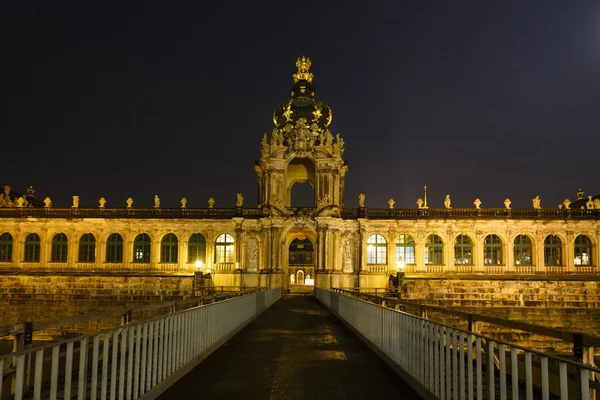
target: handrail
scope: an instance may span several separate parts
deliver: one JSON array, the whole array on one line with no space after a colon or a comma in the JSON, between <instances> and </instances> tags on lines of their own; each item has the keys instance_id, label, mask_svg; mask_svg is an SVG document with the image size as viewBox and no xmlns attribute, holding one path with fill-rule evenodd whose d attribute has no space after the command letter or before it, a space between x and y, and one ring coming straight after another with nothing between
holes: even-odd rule
<instances>
[{"instance_id":1,"label":"handrail","mask_svg":"<svg viewBox=\"0 0 600 400\"><path fill-rule=\"evenodd\" d=\"M261 218L266 216L262 209L256 208L142 208L45 208L23 207L0 207L0 218L22 218L26 217L47 218L168 218L201 219L206 218L211 219L240 217L249 218Z\"/></svg>"},{"instance_id":2,"label":"handrail","mask_svg":"<svg viewBox=\"0 0 600 400\"><path fill-rule=\"evenodd\" d=\"M370 298L372 303L379 304L384 301L386 306L393 305L392 309L397 305L403 305L417 308L421 314L429 311L438 312L465 319L470 324L477 322L484 322L502 326L523 331L560 339L567 342L575 343L593 347L600 347L600 337L580 332L573 332L534 324L525 322L497 318L475 313L470 313L441 307L422 304L400 299L387 298L370 294L356 292L343 289L331 288L333 292L349 295L356 298Z\"/></svg>"}]
</instances>

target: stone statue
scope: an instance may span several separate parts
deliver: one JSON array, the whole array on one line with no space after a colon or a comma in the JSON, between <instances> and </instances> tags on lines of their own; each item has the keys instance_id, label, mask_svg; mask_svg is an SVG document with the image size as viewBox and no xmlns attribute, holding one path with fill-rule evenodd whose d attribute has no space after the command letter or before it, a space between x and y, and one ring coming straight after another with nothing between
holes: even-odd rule
<instances>
[{"instance_id":1,"label":"stone statue","mask_svg":"<svg viewBox=\"0 0 600 400\"><path fill-rule=\"evenodd\" d=\"M478 198L476 198L473 204L474 204L476 209L480 209L480 207L482 203L480 199Z\"/></svg>"},{"instance_id":2,"label":"stone statue","mask_svg":"<svg viewBox=\"0 0 600 400\"><path fill-rule=\"evenodd\" d=\"M393 198L390 198L388 201L389 208L391 209L395 208L394 207L395 202Z\"/></svg>"},{"instance_id":3,"label":"stone statue","mask_svg":"<svg viewBox=\"0 0 600 400\"><path fill-rule=\"evenodd\" d=\"M451 201L450 196L451 195L447 194L444 200L444 205L446 209L450 209L451 207Z\"/></svg>"},{"instance_id":4,"label":"stone statue","mask_svg":"<svg viewBox=\"0 0 600 400\"><path fill-rule=\"evenodd\" d=\"M352 247L352 243L350 240L346 240L343 245L342 252L342 272L353 272L353 266Z\"/></svg>"},{"instance_id":5,"label":"stone statue","mask_svg":"<svg viewBox=\"0 0 600 400\"><path fill-rule=\"evenodd\" d=\"M600 199L597 198L593 200L595 210L596 209L600 209Z\"/></svg>"},{"instance_id":6,"label":"stone statue","mask_svg":"<svg viewBox=\"0 0 600 400\"><path fill-rule=\"evenodd\" d=\"M333 142L333 137L330 131L328 130L327 129L326 134L325 145L331 145Z\"/></svg>"},{"instance_id":7,"label":"stone statue","mask_svg":"<svg viewBox=\"0 0 600 400\"><path fill-rule=\"evenodd\" d=\"M73 199L72 206L70 207L74 208L78 208L79 206L79 196L73 196L72 199Z\"/></svg>"},{"instance_id":8,"label":"stone statue","mask_svg":"<svg viewBox=\"0 0 600 400\"><path fill-rule=\"evenodd\" d=\"M154 198L154 208L160 208L160 199L158 195L155 195Z\"/></svg>"},{"instance_id":9,"label":"stone statue","mask_svg":"<svg viewBox=\"0 0 600 400\"><path fill-rule=\"evenodd\" d=\"M215 203L215 201L212 197L210 198L209 198L208 202L209 208L211 208L212 209Z\"/></svg>"},{"instance_id":10,"label":"stone statue","mask_svg":"<svg viewBox=\"0 0 600 400\"><path fill-rule=\"evenodd\" d=\"M558 209L562 209L563 208L563 204L562 203L558 205Z\"/></svg>"},{"instance_id":11,"label":"stone statue","mask_svg":"<svg viewBox=\"0 0 600 400\"><path fill-rule=\"evenodd\" d=\"M276 146L278 141L279 132L277 128L274 128L271 135L270 145L272 146Z\"/></svg>"},{"instance_id":12,"label":"stone statue","mask_svg":"<svg viewBox=\"0 0 600 400\"><path fill-rule=\"evenodd\" d=\"M540 195L536 195L532 200L532 204L534 209L541 209L541 200L539 196Z\"/></svg>"},{"instance_id":13,"label":"stone statue","mask_svg":"<svg viewBox=\"0 0 600 400\"><path fill-rule=\"evenodd\" d=\"M103 197L102 196L99 200L99 208L104 208L106 203L106 199Z\"/></svg>"},{"instance_id":14,"label":"stone statue","mask_svg":"<svg viewBox=\"0 0 600 400\"><path fill-rule=\"evenodd\" d=\"M26 206L26 200L24 196L23 196L21 197L20 197L15 200L17 208L18 207L22 207Z\"/></svg>"},{"instance_id":15,"label":"stone statue","mask_svg":"<svg viewBox=\"0 0 600 400\"><path fill-rule=\"evenodd\" d=\"M424 203L422 198L418 198L416 202L417 205L420 210L422 208Z\"/></svg>"},{"instance_id":16,"label":"stone statue","mask_svg":"<svg viewBox=\"0 0 600 400\"><path fill-rule=\"evenodd\" d=\"M45 208L51 208L52 206L52 202L50 198L48 197L47 196L44 200Z\"/></svg>"},{"instance_id":17,"label":"stone statue","mask_svg":"<svg viewBox=\"0 0 600 400\"><path fill-rule=\"evenodd\" d=\"M584 199L584 192L581 188L577 191L576 195L577 200L581 200Z\"/></svg>"},{"instance_id":18,"label":"stone statue","mask_svg":"<svg viewBox=\"0 0 600 400\"><path fill-rule=\"evenodd\" d=\"M360 193L358 197L359 201L359 206L360 208L364 208L365 206L365 198L366 198L365 194L361 193Z\"/></svg>"},{"instance_id":19,"label":"stone statue","mask_svg":"<svg viewBox=\"0 0 600 400\"><path fill-rule=\"evenodd\" d=\"M586 204L586 208L589 209L593 209L594 207L593 197L594 196L590 195L588 197L588 202Z\"/></svg>"},{"instance_id":20,"label":"stone statue","mask_svg":"<svg viewBox=\"0 0 600 400\"><path fill-rule=\"evenodd\" d=\"M180 200L181 204L181 208L186 208L187 203L187 199L184 197Z\"/></svg>"},{"instance_id":21,"label":"stone statue","mask_svg":"<svg viewBox=\"0 0 600 400\"><path fill-rule=\"evenodd\" d=\"M505 209L509 210L511 209L510 204L511 206L511 200L508 198L507 197L504 201L504 203Z\"/></svg>"},{"instance_id":22,"label":"stone statue","mask_svg":"<svg viewBox=\"0 0 600 400\"><path fill-rule=\"evenodd\" d=\"M4 193L5 197L10 197L11 187L7 185L5 186L4 187Z\"/></svg>"},{"instance_id":23,"label":"stone statue","mask_svg":"<svg viewBox=\"0 0 600 400\"><path fill-rule=\"evenodd\" d=\"M33 187L34 186L29 186L29 188L27 190L27 196L34 197L35 197L35 191Z\"/></svg>"},{"instance_id":24,"label":"stone statue","mask_svg":"<svg viewBox=\"0 0 600 400\"><path fill-rule=\"evenodd\" d=\"M324 131L321 131L319 135L319 143L322 147L325 143L325 135Z\"/></svg>"},{"instance_id":25,"label":"stone statue","mask_svg":"<svg viewBox=\"0 0 600 400\"><path fill-rule=\"evenodd\" d=\"M243 205L244 197L243 199L242 193L237 193L236 206L238 207L242 207Z\"/></svg>"},{"instance_id":26,"label":"stone statue","mask_svg":"<svg viewBox=\"0 0 600 400\"><path fill-rule=\"evenodd\" d=\"M130 196L126 201L127 207L128 208L132 208L132 205L134 202Z\"/></svg>"},{"instance_id":27,"label":"stone statue","mask_svg":"<svg viewBox=\"0 0 600 400\"><path fill-rule=\"evenodd\" d=\"M562 202L562 206L563 205L565 209L570 209L570 207L571 201L567 198Z\"/></svg>"}]
</instances>

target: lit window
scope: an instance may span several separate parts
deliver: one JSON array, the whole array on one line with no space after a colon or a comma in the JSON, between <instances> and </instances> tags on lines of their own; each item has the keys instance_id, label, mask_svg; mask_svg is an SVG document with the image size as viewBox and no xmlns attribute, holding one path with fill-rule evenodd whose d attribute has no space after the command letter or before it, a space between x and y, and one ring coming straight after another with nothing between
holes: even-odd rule
<instances>
[{"instance_id":1,"label":"lit window","mask_svg":"<svg viewBox=\"0 0 600 400\"><path fill-rule=\"evenodd\" d=\"M13 240L11 233L3 233L0 237L0 262L12 262Z\"/></svg>"},{"instance_id":2,"label":"lit window","mask_svg":"<svg viewBox=\"0 0 600 400\"><path fill-rule=\"evenodd\" d=\"M502 265L502 250L503 246L501 238L497 235L493 234L489 234L484 240L484 265Z\"/></svg>"},{"instance_id":3,"label":"lit window","mask_svg":"<svg viewBox=\"0 0 600 400\"><path fill-rule=\"evenodd\" d=\"M415 242L412 236L407 234L400 234L396 241L396 262L402 262L406 265L415 265Z\"/></svg>"},{"instance_id":4,"label":"lit window","mask_svg":"<svg viewBox=\"0 0 600 400\"><path fill-rule=\"evenodd\" d=\"M150 263L151 242L150 238L145 232L136 236L134 240L133 249L133 262L138 263Z\"/></svg>"},{"instance_id":5,"label":"lit window","mask_svg":"<svg viewBox=\"0 0 600 400\"><path fill-rule=\"evenodd\" d=\"M435 234L427 236L425 247L425 255L424 253L425 264L434 265L444 265L443 252L443 242L440 236Z\"/></svg>"},{"instance_id":6,"label":"lit window","mask_svg":"<svg viewBox=\"0 0 600 400\"><path fill-rule=\"evenodd\" d=\"M560 238L556 235L550 235L545 238L544 244L544 264L547 266L562 266L562 242Z\"/></svg>"},{"instance_id":7,"label":"lit window","mask_svg":"<svg viewBox=\"0 0 600 400\"><path fill-rule=\"evenodd\" d=\"M35 233L31 233L26 237L24 249L24 262L40 262L40 247L41 249L40 243L41 243L39 235Z\"/></svg>"},{"instance_id":8,"label":"lit window","mask_svg":"<svg viewBox=\"0 0 600 400\"><path fill-rule=\"evenodd\" d=\"M60 233L55 235L52 241L51 256L51 262L58 262L63 263L67 262L68 252L68 239L64 233Z\"/></svg>"},{"instance_id":9,"label":"lit window","mask_svg":"<svg viewBox=\"0 0 600 400\"><path fill-rule=\"evenodd\" d=\"M82 236L79 242L79 255L78 262L86 262L90 263L95 262L95 257L96 241L94 235L90 233L87 233Z\"/></svg>"},{"instance_id":10,"label":"lit window","mask_svg":"<svg viewBox=\"0 0 600 400\"><path fill-rule=\"evenodd\" d=\"M592 251L592 245L591 241L589 237L585 235L580 235L576 237L574 245L574 265L578 265L583 266L591 265Z\"/></svg>"},{"instance_id":11,"label":"lit window","mask_svg":"<svg viewBox=\"0 0 600 400\"><path fill-rule=\"evenodd\" d=\"M201 234L194 234L190 236L188 243L188 263L192 263L201 262L203 265L206 261L206 241L205 237Z\"/></svg>"},{"instance_id":12,"label":"lit window","mask_svg":"<svg viewBox=\"0 0 600 400\"><path fill-rule=\"evenodd\" d=\"M382 235L376 234L370 236L367 240L367 264L387 264L387 243L385 239Z\"/></svg>"},{"instance_id":13,"label":"lit window","mask_svg":"<svg viewBox=\"0 0 600 400\"><path fill-rule=\"evenodd\" d=\"M160 263L178 263L178 241L177 237L172 233L168 233L170 234L165 235L161 241L161 252Z\"/></svg>"},{"instance_id":14,"label":"lit window","mask_svg":"<svg viewBox=\"0 0 600 400\"><path fill-rule=\"evenodd\" d=\"M533 266L532 247L532 242L530 238L526 235L518 235L514 241L514 264L517 266Z\"/></svg>"},{"instance_id":15,"label":"lit window","mask_svg":"<svg viewBox=\"0 0 600 400\"><path fill-rule=\"evenodd\" d=\"M472 241L470 237L466 235L458 235L455 241L454 250L454 255L455 259L454 261L455 265L473 265L473 256L472 258L473 245Z\"/></svg>"},{"instance_id":16,"label":"lit window","mask_svg":"<svg viewBox=\"0 0 600 400\"><path fill-rule=\"evenodd\" d=\"M117 233L114 233L109 236L107 240L106 255L106 263L122 263L123 259L123 239L121 235Z\"/></svg>"},{"instance_id":17,"label":"lit window","mask_svg":"<svg viewBox=\"0 0 600 400\"><path fill-rule=\"evenodd\" d=\"M215 263L219 264L228 263L234 263L234 240L232 236L228 234L222 234L217 237L215 244Z\"/></svg>"}]
</instances>

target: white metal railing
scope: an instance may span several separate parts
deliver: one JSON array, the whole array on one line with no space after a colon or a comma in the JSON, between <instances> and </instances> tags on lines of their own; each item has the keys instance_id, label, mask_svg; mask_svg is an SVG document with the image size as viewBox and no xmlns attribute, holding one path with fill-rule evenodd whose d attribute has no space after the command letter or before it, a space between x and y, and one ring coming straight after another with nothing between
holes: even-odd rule
<instances>
[{"instance_id":1,"label":"white metal railing","mask_svg":"<svg viewBox=\"0 0 600 400\"><path fill-rule=\"evenodd\" d=\"M14 399L19 400L31 393L33 400L48 398L52 400L59 398L70 399L123 399L154 398L197 364L282 296L282 288L277 288L200 306L160 317L132 323L116 328L0 356L0 398L12 398L9 393L14 392Z\"/></svg>"},{"instance_id":2,"label":"white metal railing","mask_svg":"<svg viewBox=\"0 0 600 400\"><path fill-rule=\"evenodd\" d=\"M597 380L600 375L600 369L588 365L491 338L351 297L317 288L315 292L319 300L359 333L410 380L416 390L426 397L455 400L508 398L549 399L551 394L562 399L595 399L599 386Z\"/></svg>"}]
</instances>

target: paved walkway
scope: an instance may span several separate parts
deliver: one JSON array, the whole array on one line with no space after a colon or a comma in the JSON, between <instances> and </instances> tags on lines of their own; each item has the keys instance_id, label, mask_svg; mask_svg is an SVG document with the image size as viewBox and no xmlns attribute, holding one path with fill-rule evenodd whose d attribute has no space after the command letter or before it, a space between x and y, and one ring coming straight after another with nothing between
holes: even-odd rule
<instances>
[{"instance_id":1,"label":"paved walkway","mask_svg":"<svg viewBox=\"0 0 600 400\"><path fill-rule=\"evenodd\" d=\"M161 396L160 399L284 399L288 400L307 399L379 399L388 398L419 399L415 392L334 316L328 311L313 296L285 296Z\"/></svg>"}]
</instances>

